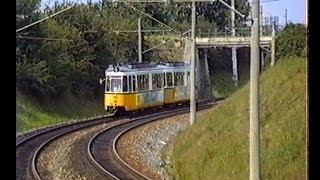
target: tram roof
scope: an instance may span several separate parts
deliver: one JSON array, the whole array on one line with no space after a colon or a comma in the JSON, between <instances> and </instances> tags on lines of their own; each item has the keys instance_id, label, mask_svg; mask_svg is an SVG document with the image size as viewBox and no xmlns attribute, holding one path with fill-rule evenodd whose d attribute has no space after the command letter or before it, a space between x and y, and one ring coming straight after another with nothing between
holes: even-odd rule
<instances>
[{"instance_id":1,"label":"tram roof","mask_svg":"<svg viewBox=\"0 0 320 180\"><path fill-rule=\"evenodd\" d=\"M151 71L163 70L182 69L188 69L190 68L190 64L189 63L181 62L161 62L159 63L139 63L123 64L113 65L109 65L109 68L105 71L108 72L124 72Z\"/></svg>"}]
</instances>

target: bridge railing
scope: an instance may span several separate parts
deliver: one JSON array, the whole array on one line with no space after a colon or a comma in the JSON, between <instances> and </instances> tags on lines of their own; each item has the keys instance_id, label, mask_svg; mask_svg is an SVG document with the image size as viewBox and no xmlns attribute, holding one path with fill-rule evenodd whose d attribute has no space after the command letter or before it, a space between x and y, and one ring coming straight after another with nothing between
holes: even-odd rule
<instances>
[{"instance_id":1,"label":"bridge railing","mask_svg":"<svg viewBox=\"0 0 320 180\"><path fill-rule=\"evenodd\" d=\"M208 27L197 27L196 30L196 37L205 38L224 37L232 37L232 31L231 27L220 28ZM247 27L243 28L235 28L235 36L238 37L250 37L251 35L251 29L250 27ZM261 32L262 36L272 36L272 26L261 26ZM162 36L165 40L165 37L176 37L178 36L174 33L170 32L162 32ZM280 35L282 33L285 26L276 26L275 29L276 36ZM188 31L190 32L184 34L183 36L191 37L191 30Z\"/></svg>"},{"instance_id":2,"label":"bridge railing","mask_svg":"<svg viewBox=\"0 0 320 180\"><path fill-rule=\"evenodd\" d=\"M230 27L226 27L223 29L214 28L208 27L201 27L196 29L196 36L199 37L204 37L208 38L213 37L231 37L232 35L232 30ZM238 37L250 37L251 35L251 29L250 27L247 27L243 28L235 28L235 36ZM272 26L261 26L261 35L264 36L272 36ZM277 26L275 29L276 33L276 35L279 35L283 29L285 27L281 26Z\"/></svg>"}]
</instances>

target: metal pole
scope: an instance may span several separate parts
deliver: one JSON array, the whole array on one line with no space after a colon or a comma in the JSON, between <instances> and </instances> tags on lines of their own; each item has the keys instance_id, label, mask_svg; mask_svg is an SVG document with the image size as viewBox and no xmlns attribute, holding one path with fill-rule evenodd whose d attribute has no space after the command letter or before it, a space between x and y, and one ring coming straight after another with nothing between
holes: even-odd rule
<instances>
[{"instance_id":1,"label":"metal pole","mask_svg":"<svg viewBox=\"0 0 320 180\"><path fill-rule=\"evenodd\" d=\"M141 18L138 18L138 62L142 62L142 41L141 26Z\"/></svg>"},{"instance_id":2,"label":"metal pole","mask_svg":"<svg viewBox=\"0 0 320 180\"><path fill-rule=\"evenodd\" d=\"M196 12L195 1L192 1L192 14L191 33L191 37L192 43L191 48L191 63L190 82L190 121L190 125L193 125L195 121L196 117L196 106L195 91L196 89L195 84L195 60L196 56L195 55L196 49L195 45L196 46L195 38Z\"/></svg>"},{"instance_id":3,"label":"metal pole","mask_svg":"<svg viewBox=\"0 0 320 180\"><path fill-rule=\"evenodd\" d=\"M260 140L259 117L259 57L259 27L259 14L260 0L253 0L252 5L252 13L253 23L251 29L251 39L250 74L250 135L250 180L260 180Z\"/></svg>"},{"instance_id":4,"label":"metal pole","mask_svg":"<svg viewBox=\"0 0 320 180\"><path fill-rule=\"evenodd\" d=\"M272 67L275 63L275 24L273 21L272 26L272 35L271 50L271 65Z\"/></svg>"},{"instance_id":5,"label":"metal pole","mask_svg":"<svg viewBox=\"0 0 320 180\"><path fill-rule=\"evenodd\" d=\"M285 24L287 27L287 9L285 9Z\"/></svg>"},{"instance_id":6,"label":"metal pole","mask_svg":"<svg viewBox=\"0 0 320 180\"><path fill-rule=\"evenodd\" d=\"M233 79L235 86L238 86L238 76L237 59L237 52L236 47L232 47L232 58L233 74ZM235 37L235 11L231 10L231 19L232 33L232 37ZM234 10L235 6L235 0L231 0L231 6Z\"/></svg>"}]
</instances>

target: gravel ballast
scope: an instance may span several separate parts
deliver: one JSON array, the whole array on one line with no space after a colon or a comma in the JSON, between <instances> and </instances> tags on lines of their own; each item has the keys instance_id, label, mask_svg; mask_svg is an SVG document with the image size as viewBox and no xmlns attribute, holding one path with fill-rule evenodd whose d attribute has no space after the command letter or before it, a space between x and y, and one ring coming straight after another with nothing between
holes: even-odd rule
<instances>
[{"instance_id":1,"label":"gravel ballast","mask_svg":"<svg viewBox=\"0 0 320 180\"><path fill-rule=\"evenodd\" d=\"M189 125L189 113L184 114L164 119L141 126L130 131L120 138L118 145L118 152L125 162L127 162L130 166L146 175L151 179L172 179L166 169L166 166L170 166L170 162L166 158L164 155L168 147L176 135L183 130ZM199 118L210 110L204 110L196 112Z\"/></svg>"}]
</instances>

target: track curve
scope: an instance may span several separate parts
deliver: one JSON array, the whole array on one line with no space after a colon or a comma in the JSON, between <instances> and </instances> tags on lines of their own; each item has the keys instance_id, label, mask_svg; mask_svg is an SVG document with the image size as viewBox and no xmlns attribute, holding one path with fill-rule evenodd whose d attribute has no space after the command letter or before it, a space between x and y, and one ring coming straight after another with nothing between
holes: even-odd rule
<instances>
[{"instance_id":1,"label":"track curve","mask_svg":"<svg viewBox=\"0 0 320 180\"><path fill-rule=\"evenodd\" d=\"M97 124L110 121L114 121L120 118L110 117L100 118L93 120L89 121L85 121L75 124L69 124L52 128L36 133L21 140L16 144L16 179L24 179L37 178L37 175L33 175L32 169L35 170L35 165L31 162L34 162L34 155L38 150L44 144L53 138L65 133L67 133L73 130L94 125Z\"/></svg>"},{"instance_id":2,"label":"track curve","mask_svg":"<svg viewBox=\"0 0 320 180\"><path fill-rule=\"evenodd\" d=\"M133 128L149 122L172 116L179 114L188 112L190 108L188 107L182 107L177 110L173 110L133 119L130 121L102 131L96 134L90 141L87 146L88 156L94 166L101 172L105 174L107 178L114 179L151 179L143 174L131 167L126 163L122 159L117 152L116 148L117 140L122 134L129 130ZM212 106L212 104L206 104L198 108L207 108Z\"/></svg>"}]
</instances>

